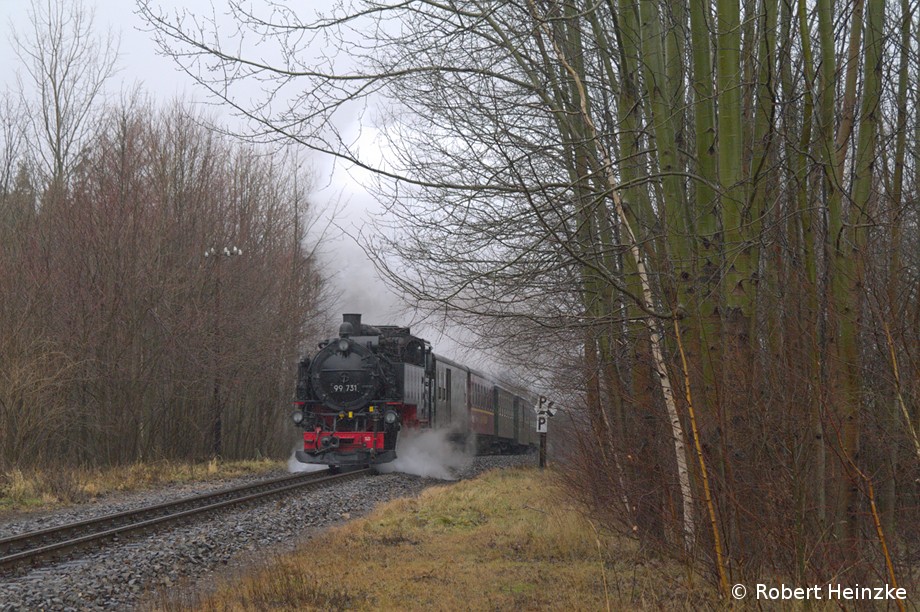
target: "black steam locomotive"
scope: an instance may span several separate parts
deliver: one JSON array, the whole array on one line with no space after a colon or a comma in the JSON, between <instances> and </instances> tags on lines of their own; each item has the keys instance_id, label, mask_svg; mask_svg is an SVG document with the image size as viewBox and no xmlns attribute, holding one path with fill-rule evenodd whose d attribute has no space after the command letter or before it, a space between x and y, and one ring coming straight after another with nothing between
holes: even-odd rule
<instances>
[{"instance_id":1,"label":"black steam locomotive","mask_svg":"<svg viewBox=\"0 0 920 612\"><path fill-rule=\"evenodd\" d=\"M480 450L517 451L528 449L536 442L535 419L531 401L469 368L434 355L428 342L411 334L410 328L395 326L370 326L361 323L361 314L344 314L338 337L323 341L313 358L304 357L299 364L293 421L304 429L304 446L295 455L300 462L336 466L355 466L389 462L396 458L396 443L401 428L448 428L459 439L474 437Z\"/></svg>"}]
</instances>

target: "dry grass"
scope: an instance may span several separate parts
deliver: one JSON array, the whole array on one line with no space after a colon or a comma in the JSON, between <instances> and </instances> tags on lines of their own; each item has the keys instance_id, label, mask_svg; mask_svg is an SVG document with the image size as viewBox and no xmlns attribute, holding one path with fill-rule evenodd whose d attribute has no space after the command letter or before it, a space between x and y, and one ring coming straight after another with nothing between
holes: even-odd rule
<instances>
[{"instance_id":1,"label":"dry grass","mask_svg":"<svg viewBox=\"0 0 920 612\"><path fill-rule=\"evenodd\" d=\"M259 473L283 467L281 462L265 460L257 461L211 462L194 464L162 461L115 468L99 469L66 468L56 470L46 469L26 472L16 469L0 474L0 512L11 512L42 509L87 501L115 491L137 491L175 483L237 477L248 474Z\"/></svg>"},{"instance_id":2,"label":"dry grass","mask_svg":"<svg viewBox=\"0 0 920 612\"><path fill-rule=\"evenodd\" d=\"M398 500L384 505L370 516L332 530L304 544L298 552L272 560L247 575L233 577L205 596L184 594L158 605L168 609L232 610L550 610L698 609L713 601L713 591L689 589L682 567L649 560L639 553L634 542L596 530L592 523L559 497L558 489L549 485L550 476L533 470L494 471L475 480L427 490L417 499Z\"/></svg>"}]
</instances>

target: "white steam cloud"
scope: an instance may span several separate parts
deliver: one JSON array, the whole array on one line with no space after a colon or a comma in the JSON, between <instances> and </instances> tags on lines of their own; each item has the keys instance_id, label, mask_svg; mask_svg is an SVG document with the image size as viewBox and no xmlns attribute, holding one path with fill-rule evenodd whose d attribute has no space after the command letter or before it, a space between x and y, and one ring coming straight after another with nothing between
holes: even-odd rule
<instances>
[{"instance_id":1,"label":"white steam cloud","mask_svg":"<svg viewBox=\"0 0 920 612\"><path fill-rule=\"evenodd\" d=\"M377 466L378 471L384 473L399 472L446 480L456 480L458 471L468 467L472 461L472 455L468 453L459 445L448 440L451 432L447 430L433 430L413 431L401 431L397 445L397 460Z\"/></svg>"},{"instance_id":2,"label":"white steam cloud","mask_svg":"<svg viewBox=\"0 0 920 612\"><path fill-rule=\"evenodd\" d=\"M296 446L291 456L288 461L288 473L313 472L320 471L328 469L328 466L320 464L308 464L299 462L296 457L296 451L301 449L303 446Z\"/></svg>"}]
</instances>

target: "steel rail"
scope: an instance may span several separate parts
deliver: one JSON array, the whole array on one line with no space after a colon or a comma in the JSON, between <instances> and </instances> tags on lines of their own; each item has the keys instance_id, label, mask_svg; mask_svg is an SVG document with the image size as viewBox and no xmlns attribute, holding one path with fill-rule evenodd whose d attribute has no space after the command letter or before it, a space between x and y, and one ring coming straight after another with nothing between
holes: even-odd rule
<instances>
[{"instance_id":1,"label":"steel rail","mask_svg":"<svg viewBox=\"0 0 920 612\"><path fill-rule=\"evenodd\" d=\"M340 481L344 481L368 474L371 470L366 469L332 475L327 472L301 474L266 480L171 501L8 537L0 540L0 570L6 571L29 563L33 565L40 561L55 557L119 535L147 529L154 526L209 512L295 490Z\"/></svg>"}]
</instances>

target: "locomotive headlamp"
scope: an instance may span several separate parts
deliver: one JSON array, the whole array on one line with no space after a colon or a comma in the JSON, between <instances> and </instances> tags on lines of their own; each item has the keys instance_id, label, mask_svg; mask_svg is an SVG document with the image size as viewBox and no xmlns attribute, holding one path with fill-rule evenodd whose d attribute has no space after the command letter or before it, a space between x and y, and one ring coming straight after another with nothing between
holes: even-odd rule
<instances>
[{"instance_id":1,"label":"locomotive headlamp","mask_svg":"<svg viewBox=\"0 0 920 612\"><path fill-rule=\"evenodd\" d=\"M338 349L341 353L345 353L348 352L349 346L349 342L348 340L343 338L339 340L338 345Z\"/></svg>"},{"instance_id":2,"label":"locomotive headlamp","mask_svg":"<svg viewBox=\"0 0 920 612\"><path fill-rule=\"evenodd\" d=\"M390 424L391 425L397 422L398 418L398 413L392 410L386 412L384 419L386 424Z\"/></svg>"},{"instance_id":3,"label":"locomotive headlamp","mask_svg":"<svg viewBox=\"0 0 920 612\"><path fill-rule=\"evenodd\" d=\"M293 412L291 416L295 424L300 425L304 420L304 415L302 411L298 410Z\"/></svg>"}]
</instances>

